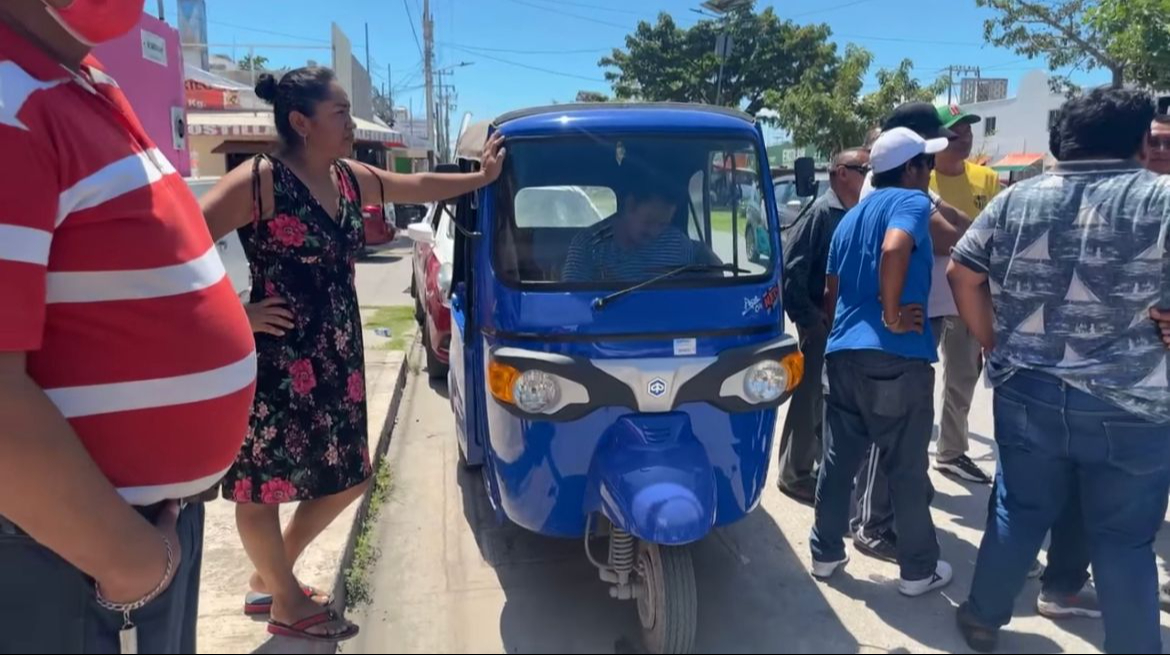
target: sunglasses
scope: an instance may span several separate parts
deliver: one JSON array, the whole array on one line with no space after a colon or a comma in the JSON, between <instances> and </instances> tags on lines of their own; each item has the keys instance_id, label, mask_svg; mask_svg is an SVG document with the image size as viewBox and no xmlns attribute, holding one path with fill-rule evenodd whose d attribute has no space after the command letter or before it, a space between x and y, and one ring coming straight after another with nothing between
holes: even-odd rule
<instances>
[{"instance_id":1,"label":"sunglasses","mask_svg":"<svg viewBox=\"0 0 1170 655\"><path fill-rule=\"evenodd\" d=\"M1163 151L1170 151L1170 136L1162 136L1158 137L1151 137L1149 140L1149 145L1152 150Z\"/></svg>"},{"instance_id":2,"label":"sunglasses","mask_svg":"<svg viewBox=\"0 0 1170 655\"><path fill-rule=\"evenodd\" d=\"M843 165L840 167L850 170L854 171L858 173L863 177L868 175L872 171L871 167L862 165Z\"/></svg>"}]
</instances>

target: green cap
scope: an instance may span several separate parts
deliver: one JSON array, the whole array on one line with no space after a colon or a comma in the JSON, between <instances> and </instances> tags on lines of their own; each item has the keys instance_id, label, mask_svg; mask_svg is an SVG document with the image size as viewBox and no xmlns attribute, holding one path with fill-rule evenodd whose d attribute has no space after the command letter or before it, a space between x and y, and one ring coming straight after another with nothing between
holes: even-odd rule
<instances>
[{"instance_id":1,"label":"green cap","mask_svg":"<svg viewBox=\"0 0 1170 655\"><path fill-rule=\"evenodd\" d=\"M945 128L950 128L960 123L972 124L980 122L983 119L978 115L967 113L958 104L949 104L936 107L939 119Z\"/></svg>"}]
</instances>

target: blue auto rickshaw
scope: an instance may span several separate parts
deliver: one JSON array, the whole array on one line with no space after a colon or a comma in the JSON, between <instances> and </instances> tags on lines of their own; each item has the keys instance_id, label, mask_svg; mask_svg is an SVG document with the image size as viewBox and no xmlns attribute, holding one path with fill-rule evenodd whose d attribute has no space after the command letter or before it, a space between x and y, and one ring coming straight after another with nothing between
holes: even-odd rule
<instances>
[{"instance_id":1,"label":"blue auto rickshaw","mask_svg":"<svg viewBox=\"0 0 1170 655\"><path fill-rule=\"evenodd\" d=\"M563 105L519 111L467 128L457 144L460 170L473 171L486 137L499 130L504 135L508 159L496 184L454 201L456 255L451 284L452 323L449 388L463 465L481 471L489 499L501 518L548 537L580 539L614 598L636 601L647 649L656 653L687 653L695 643L697 592L689 544L744 517L758 505L766 480L777 413L804 373L797 342L783 331L777 215L761 130L751 117L738 111L694 105ZM764 206L755 235L768 244L752 261L742 240L747 220L740 191L720 203L710 184L728 168L750 168Z\"/></svg>"}]
</instances>

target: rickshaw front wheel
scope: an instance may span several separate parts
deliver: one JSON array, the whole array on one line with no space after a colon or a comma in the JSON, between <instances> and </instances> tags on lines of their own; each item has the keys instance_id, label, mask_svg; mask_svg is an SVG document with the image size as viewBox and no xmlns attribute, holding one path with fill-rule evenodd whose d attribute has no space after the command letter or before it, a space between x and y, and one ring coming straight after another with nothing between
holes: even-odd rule
<instances>
[{"instance_id":1,"label":"rickshaw front wheel","mask_svg":"<svg viewBox=\"0 0 1170 655\"><path fill-rule=\"evenodd\" d=\"M697 618L697 593L691 552L686 547L667 547L640 541L636 570L637 582L636 595L639 618L642 628L644 645L649 653L662 654L690 653L694 646Z\"/></svg>"}]
</instances>

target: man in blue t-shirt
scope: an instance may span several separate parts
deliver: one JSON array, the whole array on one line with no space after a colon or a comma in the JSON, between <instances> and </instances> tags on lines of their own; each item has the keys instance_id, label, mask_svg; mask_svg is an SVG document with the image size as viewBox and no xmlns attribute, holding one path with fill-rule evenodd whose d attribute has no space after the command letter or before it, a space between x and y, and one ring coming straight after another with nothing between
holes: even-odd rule
<instances>
[{"instance_id":1,"label":"man in blue t-shirt","mask_svg":"<svg viewBox=\"0 0 1170 655\"><path fill-rule=\"evenodd\" d=\"M932 432L935 345L926 316L933 269L933 250L929 227L932 204L927 193L935 154L948 146L947 138L927 140L906 127L884 131L871 150L874 191L844 217L833 236L828 263L828 300L835 316L826 351L826 421L824 458L817 491L816 520L811 539L814 577L827 579L848 561L843 539L848 529L852 483L868 447L875 445L881 450L878 464L889 479L897 533L897 557L901 572L900 593L917 597L950 583L952 568L939 558L939 548L929 508L928 448Z\"/></svg>"}]
</instances>

